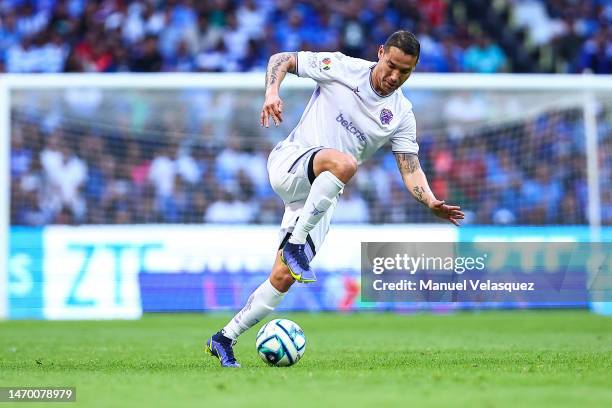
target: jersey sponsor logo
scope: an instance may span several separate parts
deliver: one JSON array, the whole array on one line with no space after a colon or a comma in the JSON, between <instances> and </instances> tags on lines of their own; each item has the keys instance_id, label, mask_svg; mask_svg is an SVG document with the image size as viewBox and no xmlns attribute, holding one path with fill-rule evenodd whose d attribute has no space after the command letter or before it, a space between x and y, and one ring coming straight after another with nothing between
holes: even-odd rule
<instances>
[{"instance_id":1,"label":"jersey sponsor logo","mask_svg":"<svg viewBox=\"0 0 612 408\"><path fill-rule=\"evenodd\" d=\"M380 114L380 119L382 124L387 125L390 123L393 118L393 114L392 113L389 109L383 108Z\"/></svg>"},{"instance_id":2,"label":"jersey sponsor logo","mask_svg":"<svg viewBox=\"0 0 612 408\"><path fill-rule=\"evenodd\" d=\"M331 67L332 60L330 58L326 57L321 62L321 68L324 70L329 70Z\"/></svg>"},{"instance_id":3,"label":"jersey sponsor logo","mask_svg":"<svg viewBox=\"0 0 612 408\"><path fill-rule=\"evenodd\" d=\"M366 141L366 137L364 133L359 129L355 126L354 127L353 123L343 118L343 117L342 113L338 113L340 114L336 117L336 121L342 125L347 131L355 136L360 142L364 142Z\"/></svg>"}]
</instances>

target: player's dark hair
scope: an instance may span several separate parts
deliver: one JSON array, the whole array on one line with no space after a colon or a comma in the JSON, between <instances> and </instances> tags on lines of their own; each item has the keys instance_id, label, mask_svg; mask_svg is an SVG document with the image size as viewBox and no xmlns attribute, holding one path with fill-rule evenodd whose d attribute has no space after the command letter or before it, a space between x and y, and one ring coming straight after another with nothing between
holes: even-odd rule
<instances>
[{"instance_id":1,"label":"player's dark hair","mask_svg":"<svg viewBox=\"0 0 612 408\"><path fill-rule=\"evenodd\" d=\"M418 62L420 51L420 44L414 34L409 31L399 30L390 35L387 39L384 45L384 49L386 53L391 46L396 47L400 50L407 55L411 55L416 57Z\"/></svg>"}]
</instances>

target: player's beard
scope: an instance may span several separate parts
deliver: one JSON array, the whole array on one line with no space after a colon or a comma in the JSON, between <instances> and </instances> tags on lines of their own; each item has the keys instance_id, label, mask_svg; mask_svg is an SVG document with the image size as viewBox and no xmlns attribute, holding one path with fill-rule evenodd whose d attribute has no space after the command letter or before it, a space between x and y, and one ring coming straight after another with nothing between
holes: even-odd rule
<instances>
[{"instance_id":1,"label":"player's beard","mask_svg":"<svg viewBox=\"0 0 612 408\"><path fill-rule=\"evenodd\" d=\"M386 80L384 78L382 82L383 88L387 94L389 94L393 92L397 89L397 86L390 83Z\"/></svg>"}]
</instances>

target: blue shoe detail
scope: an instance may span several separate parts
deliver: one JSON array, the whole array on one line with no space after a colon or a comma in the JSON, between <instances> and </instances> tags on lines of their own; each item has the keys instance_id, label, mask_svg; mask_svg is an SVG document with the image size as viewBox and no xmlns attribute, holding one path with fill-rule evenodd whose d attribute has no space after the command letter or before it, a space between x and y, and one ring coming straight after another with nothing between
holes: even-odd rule
<instances>
[{"instance_id":1,"label":"blue shoe detail","mask_svg":"<svg viewBox=\"0 0 612 408\"><path fill-rule=\"evenodd\" d=\"M309 261L305 251L305 244L294 244L290 242L286 242L281 252L281 260L288 268L293 278L302 283L311 283L316 281L316 275L309 265Z\"/></svg>"},{"instance_id":2,"label":"blue shoe detail","mask_svg":"<svg viewBox=\"0 0 612 408\"><path fill-rule=\"evenodd\" d=\"M233 346L236 342L224 336L221 332L218 332L207 340L205 350L207 353L219 359L222 367L240 368L240 364L236 360L233 351Z\"/></svg>"}]
</instances>

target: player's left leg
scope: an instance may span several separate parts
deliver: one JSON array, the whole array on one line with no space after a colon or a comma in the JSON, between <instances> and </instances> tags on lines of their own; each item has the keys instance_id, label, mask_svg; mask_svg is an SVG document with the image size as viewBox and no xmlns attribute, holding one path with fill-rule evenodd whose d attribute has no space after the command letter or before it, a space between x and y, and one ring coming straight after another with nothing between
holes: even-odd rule
<instances>
[{"instance_id":1,"label":"player's left leg","mask_svg":"<svg viewBox=\"0 0 612 408\"><path fill-rule=\"evenodd\" d=\"M239 336L263 319L276 308L276 306L280 303L291 286L295 281L292 277L287 268L280 259L280 251L279 249L270 276L251 294L243 308L228 322L224 328L209 338L206 344L206 351L220 360L222 366L227 367L240 367L233 353L233 346Z\"/></svg>"},{"instance_id":2,"label":"player's left leg","mask_svg":"<svg viewBox=\"0 0 612 408\"><path fill-rule=\"evenodd\" d=\"M227 337L235 340L243 333L268 315L280 303L291 286L295 281L291 276L287 268L280 259L280 249L277 253L273 267L269 276L250 296L242 310L235 315L222 330Z\"/></svg>"}]
</instances>

